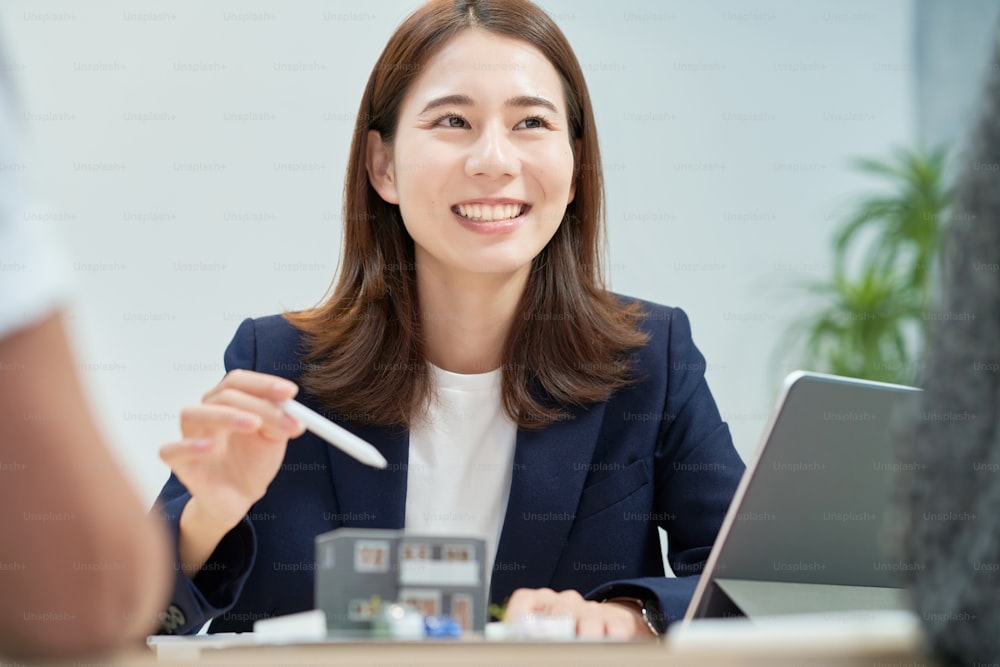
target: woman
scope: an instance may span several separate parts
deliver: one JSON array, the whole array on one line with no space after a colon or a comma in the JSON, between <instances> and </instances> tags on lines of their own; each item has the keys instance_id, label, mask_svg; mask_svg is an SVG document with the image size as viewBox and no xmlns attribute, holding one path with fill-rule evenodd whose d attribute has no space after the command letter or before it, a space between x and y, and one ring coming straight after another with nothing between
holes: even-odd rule
<instances>
[{"instance_id":1,"label":"woman","mask_svg":"<svg viewBox=\"0 0 1000 667\"><path fill-rule=\"evenodd\" d=\"M179 577L165 630L187 633L214 616L213 631L245 630L255 618L312 608L313 537L342 525L485 535L492 602L508 601L511 617L530 611L575 615L580 635L624 637L652 634L683 613L694 578L664 579L657 525L669 531L671 566L680 575L699 573L743 468L704 380L704 360L693 343L682 311L619 297L605 291L599 264L604 191L594 119L582 71L565 38L548 16L527 0L436 0L415 11L392 36L371 75L360 106L345 184L345 242L339 279L331 298L314 310L243 322L226 353L227 377L181 417L183 433L203 443L164 447L162 455L174 472L160 499L178 531ZM391 463L385 472L366 468L307 434L287 446L303 429L274 403L295 394L301 385L301 399L375 444Z\"/></svg>"}]
</instances>

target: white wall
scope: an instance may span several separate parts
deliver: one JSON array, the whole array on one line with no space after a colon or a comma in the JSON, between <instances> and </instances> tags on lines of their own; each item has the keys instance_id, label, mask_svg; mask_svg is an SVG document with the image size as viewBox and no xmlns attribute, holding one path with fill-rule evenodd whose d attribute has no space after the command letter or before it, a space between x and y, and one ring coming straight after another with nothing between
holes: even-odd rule
<instances>
[{"instance_id":1,"label":"white wall","mask_svg":"<svg viewBox=\"0 0 1000 667\"><path fill-rule=\"evenodd\" d=\"M70 0L4 0L0 17L10 69L21 86L23 114L34 152L17 165L33 182L29 219L62 235L77 296L72 313L83 375L124 463L149 501L168 473L155 454L159 445L177 436L176 416L181 405L197 400L222 374L221 353L241 317L312 305L324 294L338 262L341 180L356 106L369 71L388 36L416 0L358 3L299 0L293 3L110 0L93 10ZM827 268L827 243L836 212L863 184L845 165L849 156L878 154L913 137L910 0L704 2L543 0L571 40L586 71L597 112L607 179L613 289L686 308L697 340L709 361L709 380L744 457L754 449L784 370L773 358L776 342L805 305L789 298L788 285L802 276L822 276Z\"/></svg>"},{"instance_id":2,"label":"white wall","mask_svg":"<svg viewBox=\"0 0 1000 667\"><path fill-rule=\"evenodd\" d=\"M979 117L981 98L992 68L995 35L1000 14L1000 4L993 0L966 0L956 3L943 3L932 0L915 0L913 9L915 32L915 99L917 135L928 146L948 145L953 151L964 149L972 127Z\"/></svg>"}]
</instances>

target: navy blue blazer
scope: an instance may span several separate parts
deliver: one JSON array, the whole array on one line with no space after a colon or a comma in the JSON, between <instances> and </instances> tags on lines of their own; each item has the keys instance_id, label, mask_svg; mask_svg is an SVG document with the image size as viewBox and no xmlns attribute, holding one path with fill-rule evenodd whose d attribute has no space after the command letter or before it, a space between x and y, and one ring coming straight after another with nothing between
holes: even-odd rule
<instances>
[{"instance_id":1,"label":"navy blue blazer","mask_svg":"<svg viewBox=\"0 0 1000 667\"><path fill-rule=\"evenodd\" d=\"M572 417L539 430L517 432L510 496L492 576L490 602L502 603L517 587L575 589L593 600L627 594L658 601L669 622L682 616L744 468L704 378L705 360L692 341L688 319L680 310L645 302L642 326L652 334L648 343L634 354L635 367L644 378L603 402L571 410ZM289 443L283 465L268 490L243 521L225 537L193 582L176 566L176 583L162 632L192 633L211 619L210 632L250 631L255 620L314 608L314 536L339 527L404 528L409 434L405 430L342 424L376 446L390 463L384 471L363 465L308 432ZM226 369L245 368L296 380L300 374L301 334L279 315L243 321L225 353ZM190 495L172 474L157 500L176 538L180 514ZM678 578L665 578L657 526L668 534L668 561ZM322 413L314 397L302 393L298 400Z\"/></svg>"}]
</instances>

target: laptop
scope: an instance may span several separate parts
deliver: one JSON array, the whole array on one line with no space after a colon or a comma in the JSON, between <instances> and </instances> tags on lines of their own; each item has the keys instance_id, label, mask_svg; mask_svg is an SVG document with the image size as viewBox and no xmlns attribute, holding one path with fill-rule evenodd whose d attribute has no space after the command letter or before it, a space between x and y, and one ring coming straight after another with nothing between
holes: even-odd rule
<instances>
[{"instance_id":1,"label":"laptop","mask_svg":"<svg viewBox=\"0 0 1000 667\"><path fill-rule=\"evenodd\" d=\"M908 608L899 575L912 565L892 559L885 535L892 491L898 475L919 463L894 460L891 431L897 412L914 407L919 388L807 372L797 371L787 377L760 444L741 479L682 624L698 618L818 613Z\"/></svg>"}]
</instances>

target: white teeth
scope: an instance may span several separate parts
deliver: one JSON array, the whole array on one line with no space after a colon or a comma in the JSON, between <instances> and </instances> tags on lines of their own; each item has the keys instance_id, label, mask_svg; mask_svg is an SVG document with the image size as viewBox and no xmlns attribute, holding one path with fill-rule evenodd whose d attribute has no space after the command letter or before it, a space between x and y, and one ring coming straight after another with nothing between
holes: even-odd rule
<instances>
[{"instance_id":1,"label":"white teeth","mask_svg":"<svg viewBox=\"0 0 1000 667\"><path fill-rule=\"evenodd\" d=\"M461 204L457 206L458 213L464 217L474 220L487 222L494 221L508 220L518 217L522 212L522 206L515 204L481 205L479 204Z\"/></svg>"}]
</instances>

